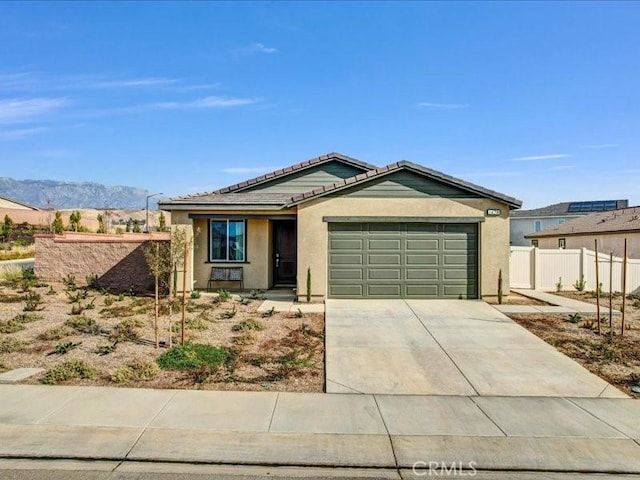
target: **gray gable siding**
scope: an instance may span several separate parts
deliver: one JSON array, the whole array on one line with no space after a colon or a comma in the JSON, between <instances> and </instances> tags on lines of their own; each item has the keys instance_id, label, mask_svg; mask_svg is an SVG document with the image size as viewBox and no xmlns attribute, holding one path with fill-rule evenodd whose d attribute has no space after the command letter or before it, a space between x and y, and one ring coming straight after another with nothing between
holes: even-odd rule
<instances>
[{"instance_id":1,"label":"gray gable siding","mask_svg":"<svg viewBox=\"0 0 640 480\"><path fill-rule=\"evenodd\" d=\"M240 190L244 192L281 193L295 194L307 192L336 182L363 173L363 170L337 161L332 161L294 173L281 178L277 178L272 181Z\"/></svg>"},{"instance_id":2,"label":"gray gable siding","mask_svg":"<svg viewBox=\"0 0 640 480\"><path fill-rule=\"evenodd\" d=\"M342 196L375 198L373 197L399 197L403 198L418 197L470 198L482 198L479 194L463 190L425 177L405 170L402 170L368 182L330 195L332 197Z\"/></svg>"}]
</instances>

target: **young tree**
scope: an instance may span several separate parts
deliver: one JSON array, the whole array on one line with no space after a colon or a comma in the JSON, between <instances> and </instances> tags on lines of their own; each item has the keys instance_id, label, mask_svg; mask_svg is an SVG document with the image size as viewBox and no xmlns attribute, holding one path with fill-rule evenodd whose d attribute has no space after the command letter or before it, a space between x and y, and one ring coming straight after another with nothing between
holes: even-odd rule
<instances>
[{"instance_id":1,"label":"young tree","mask_svg":"<svg viewBox=\"0 0 640 480\"><path fill-rule=\"evenodd\" d=\"M167 231L166 218L163 212L160 212L158 220L158 226L157 230L160 232L165 232Z\"/></svg>"},{"instance_id":2,"label":"young tree","mask_svg":"<svg viewBox=\"0 0 640 480\"><path fill-rule=\"evenodd\" d=\"M126 232L131 232L131 226L133 222L134 221L130 218L126 223L125 233Z\"/></svg>"},{"instance_id":3,"label":"young tree","mask_svg":"<svg viewBox=\"0 0 640 480\"><path fill-rule=\"evenodd\" d=\"M166 283L171 271L171 259L170 255L171 251L169 242L151 241L146 244L144 251L145 259L154 278L155 292L155 313L154 318L155 346L159 349L159 317L160 295L160 287L162 283ZM171 335L171 330L168 334Z\"/></svg>"},{"instance_id":4,"label":"young tree","mask_svg":"<svg viewBox=\"0 0 640 480\"><path fill-rule=\"evenodd\" d=\"M141 230L138 219L134 221L133 232L136 233L141 233Z\"/></svg>"},{"instance_id":5,"label":"young tree","mask_svg":"<svg viewBox=\"0 0 640 480\"><path fill-rule=\"evenodd\" d=\"M54 220L51 226L52 232L55 234L62 234L64 230L64 226L62 218L62 215L60 211L56 211L55 213Z\"/></svg>"},{"instance_id":6,"label":"young tree","mask_svg":"<svg viewBox=\"0 0 640 480\"><path fill-rule=\"evenodd\" d=\"M82 231L81 220L81 215L80 211L76 210L71 213L69 218L70 224L69 223L70 230L75 231L75 232Z\"/></svg>"},{"instance_id":7,"label":"young tree","mask_svg":"<svg viewBox=\"0 0 640 480\"><path fill-rule=\"evenodd\" d=\"M99 225L98 228L97 233L102 233L102 234L106 233L106 227L104 219L104 217L102 214L98 214L97 216L97 220Z\"/></svg>"},{"instance_id":8,"label":"young tree","mask_svg":"<svg viewBox=\"0 0 640 480\"><path fill-rule=\"evenodd\" d=\"M3 236L4 236L8 239L12 231L14 223L12 219L6 214L5 213L3 224Z\"/></svg>"}]
</instances>

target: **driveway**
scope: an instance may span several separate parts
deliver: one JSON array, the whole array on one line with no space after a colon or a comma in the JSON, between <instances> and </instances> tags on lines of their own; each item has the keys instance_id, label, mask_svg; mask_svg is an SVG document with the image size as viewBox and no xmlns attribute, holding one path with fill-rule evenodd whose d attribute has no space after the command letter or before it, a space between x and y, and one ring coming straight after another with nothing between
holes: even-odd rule
<instances>
[{"instance_id":1,"label":"driveway","mask_svg":"<svg viewBox=\"0 0 640 480\"><path fill-rule=\"evenodd\" d=\"M484 302L464 300L330 300L326 301L326 368L327 392L334 393L514 396L619 397L622 393Z\"/></svg>"}]
</instances>

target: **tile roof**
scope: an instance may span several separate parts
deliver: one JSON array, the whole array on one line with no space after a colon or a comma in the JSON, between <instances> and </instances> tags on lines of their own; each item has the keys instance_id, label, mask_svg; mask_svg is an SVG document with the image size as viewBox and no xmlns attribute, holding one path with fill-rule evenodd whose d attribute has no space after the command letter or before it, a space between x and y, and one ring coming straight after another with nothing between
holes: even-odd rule
<instances>
[{"instance_id":1,"label":"tile roof","mask_svg":"<svg viewBox=\"0 0 640 480\"><path fill-rule=\"evenodd\" d=\"M595 233L612 233L634 231L640 231L640 206L610 211L593 213L582 216L564 224L548 228L539 232L533 233L525 236L525 238L533 238L553 236L566 236Z\"/></svg>"},{"instance_id":2,"label":"tile roof","mask_svg":"<svg viewBox=\"0 0 640 480\"><path fill-rule=\"evenodd\" d=\"M225 194L240 191L246 188L300 171L313 166L328 162L335 159L362 169L364 171L375 169L376 166L336 152L326 154L316 157L251 179L210 192L199 193L175 198L166 203L173 203L173 201L202 197L206 197L215 194Z\"/></svg>"},{"instance_id":3,"label":"tile roof","mask_svg":"<svg viewBox=\"0 0 640 480\"><path fill-rule=\"evenodd\" d=\"M385 175L398 170L405 169L409 169L441 182L452 185L471 192L477 193L483 196L496 199L505 203L514 208L519 208L522 203L520 200L474 184L422 166L408 161L400 161L386 166L370 170L366 172L314 190L293 196L292 201L286 206L292 206L297 204L320 196L365 182L373 178Z\"/></svg>"},{"instance_id":4,"label":"tile roof","mask_svg":"<svg viewBox=\"0 0 640 480\"><path fill-rule=\"evenodd\" d=\"M238 205L278 205L283 207L291 200L291 193L283 193L243 192L222 194L211 192L213 193L195 195L173 199L167 202L160 202L161 204L180 205L213 204Z\"/></svg>"},{"instance_id":5,"label":"tile roof","mask_svg":"<svg viewBox=\"0 0 640 480\"><path fill-rule=\"evenodd\" d=\"M574 203L581 203L579 202L562 202L536 209L512 211L511 217L516 218L544 217L565 216L582 216L589 212L569 212L569 206ZM616 200L617 204L617 209L626 208L628 205L628 200Z\"/></svg>"}]
</instances>

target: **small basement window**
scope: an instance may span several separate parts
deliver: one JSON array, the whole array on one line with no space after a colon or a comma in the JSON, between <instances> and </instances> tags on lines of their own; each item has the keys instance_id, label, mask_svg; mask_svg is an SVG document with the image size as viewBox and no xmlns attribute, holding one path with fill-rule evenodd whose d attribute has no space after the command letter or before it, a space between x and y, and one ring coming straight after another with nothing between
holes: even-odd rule
<instances>
[{"instance_id":1,"label":"small basement window","mask_svg":"<svg viewBox=\"0 0 640 480\"><path fill-rule=\"evenodd\" d=\"M246 220L210 220L209 225L209 260L213 262L244 262L246 258Z\"/></svg>"},{"instance_id":2,"label":"small basement window","mask_svg":"<svg viewBox=\"0 0 640 480\"><path fill-rule=\"evenodd\" d=\"M558 241L558 247L561 249L565 249L566 247L566 239L564 238L559 238Z\"/></svg>"}]
</instances>

